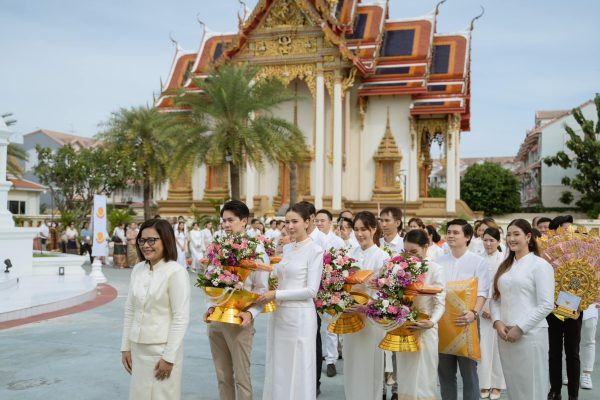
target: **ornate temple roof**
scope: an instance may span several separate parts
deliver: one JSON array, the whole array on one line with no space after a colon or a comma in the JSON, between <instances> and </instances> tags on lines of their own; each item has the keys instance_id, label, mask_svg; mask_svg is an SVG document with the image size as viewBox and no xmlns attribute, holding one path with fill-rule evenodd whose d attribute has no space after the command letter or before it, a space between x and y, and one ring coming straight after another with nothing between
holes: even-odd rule
<instances>
[{"instance_id":1,"label":"ornate temple roof","mask_svg":"<svg viewBox=\"0 0 600 400\"><path fill-rule=\"evenodd\" d=\"M295 18L299 18L315 29L321 30L325 40L338 49L340 55L349 66L357 70L356 84L359 96L411 95L413 100L411 107L411 115L423 115L457 113L461 115L461 128L467 132L470 128L470 54L473 23L463 32L448 34L437 33L436 28L440 2L432 12L423 17L399 20L389 18L390 2L385 0L367 2L359 0L259 0L252 13L239 18L239 32L231 34L204 33L198 52L185 52L177 48L171 72L156 105L163 110L173 109L172 98L177 89L196 90L189 76L205 77L211 65L234 59L248 47L252 33L260 26L264 28L274 17L270 10L276 5L280 8L298 8L302 14L289 14ZM272 30L282 33L287 29L280 24ZM293 21L289 21L288 31L294 31Z\"/></svg>"}]
</instances>

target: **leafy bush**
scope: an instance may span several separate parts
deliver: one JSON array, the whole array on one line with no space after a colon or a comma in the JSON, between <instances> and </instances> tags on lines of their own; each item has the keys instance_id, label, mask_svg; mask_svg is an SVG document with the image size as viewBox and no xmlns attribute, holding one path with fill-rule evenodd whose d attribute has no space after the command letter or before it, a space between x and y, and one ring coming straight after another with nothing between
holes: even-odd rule
<instances>
[{"instance_id":1,"label":"leafy bush","mask_svg":"<svg viewBox=\"0 0 600 400\"><path fill-rule=\"evenodd\" d=\"M519 180L509 171L497 164L489 162L485 162L482 164L475 164L470 166L467 170L461 182L461 197L473 210L482 211L487 215L496 215L520 211Z\"/></svg>"}]
</instances>

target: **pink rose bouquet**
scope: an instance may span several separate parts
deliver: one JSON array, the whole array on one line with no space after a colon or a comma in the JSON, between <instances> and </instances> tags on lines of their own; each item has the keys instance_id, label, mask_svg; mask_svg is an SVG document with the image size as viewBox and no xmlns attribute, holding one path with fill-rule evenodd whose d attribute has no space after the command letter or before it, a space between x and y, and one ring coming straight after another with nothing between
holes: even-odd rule
<instances>
[{"instance_id":1,"label":"pink rose bouquet","mask_svg":"<svg viewBox=\"0 0 600 400\"><path fill-rule=\"evenodd\" d=\"M355 303L353 296L348 293L344 288L347 278L360 269L356 264L356 260L348 256L348 250L332 248L324 253L323 264L324 264L319 291L315 300L315 307L320 314L328 313L333 316L340 314L349 306Z\"/></svg>"}]
</instances>

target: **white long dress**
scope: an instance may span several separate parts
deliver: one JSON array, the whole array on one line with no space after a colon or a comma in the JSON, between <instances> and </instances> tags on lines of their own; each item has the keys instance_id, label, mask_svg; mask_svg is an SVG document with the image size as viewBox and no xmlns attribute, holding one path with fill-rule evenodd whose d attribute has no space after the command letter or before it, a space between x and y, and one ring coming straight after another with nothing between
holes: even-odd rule
<instances>
[{"instance_id":1,"label":"white long dress","mask_svg":"<svg viewBox=\"0 0 600 400\"><path fill-rule=\"evenodd\" d=\"M197 229L192 229L189 234L190 242L190 251L192 259L192 269L197 270L201 268L200 260L204 257L203 248L203 235L201 231Z\"/></svg>"},{"instance_id":2,"label":"white long dress","mask_svg":"<svg viewBox=\"0 0 600 400\"><path fill-rule=\"evenodd\" d=\"M396 352L397 369L398 400L436 400L438 391L437 383L438 353L438 322L441 318L445 310L445 291L434 296L420 296L415 298L413 306L420 312L428 315L434 326L427 330L422 331L419 335L419 352ZM445 280L443 268L434 262L428 262L429 269L426 275L425 285L433 287L445 287Z\"/></svg>"},{"instance_id":3,"label":"white long dress","mask_svg":"<svg viewBox=\"0 0 600 400\"><path fill-rule=\"evenodd\" d=\"M506 388L498 347L498 337L497 333L493 327L491 319L480 318L480 345L481 359L478 365L479 388L484 389L504 389ZM500 252L496 250L491 256L486 253L484 257L488 263L489 268L490 286L490 295L483 308L489 313L490 303L493 293L493 281L498 268L501 262L505 259L506 253Z\"/></svg>"},{"instance_id":4,"label":"white long dress","mask_svg":"<svg viewBox=\"0 0 600 400\"><path fill-rule=\"evenodd\" d=\"M517 341L512 343L499 339L499 351L508 393L508 398L512 400L545 400L549 390L548 349L548 338L546 317L552 310L554 306L554 270L548 262L530 253L517 261L516 258L511 268L500 277L498 284L500 295L500 299L491 301L492 321L500 320L508 327L518 325L525 334Z\"/></svg>"},{"instance_id":5,"label":"white long dress","mask_svg":"<svg viewBox=\"0 0 600 400\"><path fill-rule=\"evenodd\" d=\"M302 242L284 245L282 261L275 268L275 273L278 279L278 288L276 292L277 310L273 313L271 327L268 331L267 354L263 400L314 400L316 396L316 348L317 318L313 301L318 291L323 267L323 250L309 238Z\"/></svg>"},{"instance_id":6,"label":"white long dress","mask_svg":"<svg viewBox=\"0 0 600 400\"><path fill-rule=\"evenodd\" d=\"M383 376L384 372L383 359L383 351L378 346L385 335L384 331L369 321L364 320L365 326L360 332L344 335L344 387L346 400L381 399L383 392ZM366 250L357 247L352 249L348 255L357 260L362 270L374 270L376 275L389 257L385 251L374 245ZM373 296L374 292L361 285L357 285L352 290L366 292Z\"/></svg>"},{"instance_id":7,"label":"white long dress","mask_svg":"<svg viewBox=\"0 0 600 400\"><path fill-rule=\"evenodd\" d=\"M177 243L177 262L185 268L187 267L186 263L185 248L186 236L185 232L181 232L177 231L176 233L175 231L175 236Z\"/></svg>"}]
</instances>

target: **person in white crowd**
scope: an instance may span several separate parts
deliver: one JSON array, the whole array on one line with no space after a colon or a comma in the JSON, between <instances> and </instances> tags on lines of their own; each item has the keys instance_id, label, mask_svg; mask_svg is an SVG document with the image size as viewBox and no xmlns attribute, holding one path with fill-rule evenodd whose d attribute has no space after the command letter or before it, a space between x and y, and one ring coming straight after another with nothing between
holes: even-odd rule
<instances>
[{"instance_id":1,"label":"person in white crowd","mask_svg":"<svg viewBox=\"0 0 600 400\"><path fill-rule=\"evenodd\" d=\"M258 219L252 219L250 227L246 230L247 235L254 238L255 237L262 234L259 227L260 225L260 220Z\"/></svg>"},{"instance_id":2,"label":"person in white crowd","mask_svg":"<svg viewBox=\"0 0 600 400\"><path fill-rule=\"evenodd\" d=\"M331 212L325 209L322 209L316 212L315 222L318 229L327 236L327 241L326 248L328 252L331 248L340 249L345 248L345 244L343 240L332 231L332 216ZM325 351L326 373L328 377L333 377L337 375L336 360L337 362L339 356L338 349L338 335L327 331L325 338Z\"/></svg>"},{"instance_id":3,"label":"person in white crowd","mask_svg":"<svg viewBox=\"0 0 600 400\"><path fill-rule=\"evenodd\" d=\"M351 249L358 246L358 242L353 241L351 235L354 231L353 224L352 220L344 217L340 217L337 222L337 229L339 233L340 237L344 242L344 246L348 249Z\"/></svg>"},{"instance_id":4,"label":"person in white crowd","mask_svg":"<svg viewBox=\"0 0 600 400\"><path fill-rule=\"evenodd\" d=\"M593 386L591 375L592 374L595 361L595 340L598 317L598 304L591 304L583 313L583 319L581 333L580 357L581 361L581 367L580 388L591 390Z\"/></svg>"},{"instance_id":5,"label":"person in white crowd","mask_svg":"<svg viewBox=\"0 0 600 400\"><path fill-rule=\"evenodd\" d=\"M201 261L204 256L203 245L202 231L201 231L198 223L194 222L192 225L192 228L189 233L189 247L192 260L192 264L190 267L194 272L199 271L202 267Z\"/></svg>"},{"instance_id":6,"label":"person in white crowd","mask_svg":"<svg viewBox=\"0 0 600 400\"><path fill-rule=\"evenodd\" d=\"M379 220L383 235L380 239L381 248L385 251L390 251L392 257L397 255L404 250L404 242L399 233L402 229L402 211L397 207L387 207L380 211ZM391 386L392 400L397 399L398 388L398 384L395 378L397 376L396 355L388 351L384 351L384 385Z\"/></svg>"},{"instance_id":7,"label":"person in white crowd","mask_svg":"<svg viewBox=\"0 0 600 400\"><path fill-rule=\"evenodd\" d=\"M39 228L40 250L45 251L47 250L47 243L49 236L49 228L47 224L47 220L43 220Z\"/></svg>"},{"instance_id":8,"label":"person in white crowd","mask_svg":"<svg viewBox=\"0 0 600 400\"><path fill-rule=\"evenodd\" d=\"M276 246L281 235L281 230L279 229L280 225L278 220L274 219L273 218L270 222L270 227L265 233L265 237L273 241Z\"/></svg>"},{"instance_id":9,"label":"person in white crowd","mask_svg":"<svg viewBox=\"0 0 600 400\"><path fill-rule=\"evenodd\" d=\"M427 249L427 253L426 258L430 261L435 261L439 257L444 254L443 249L436 244L442 239L439 234L433 225L427 225L425 230L427 234L429 241L429 245Z\"/></svg>"},{"instance_id":10,"label":"person in white crowd","mask_svg":"<svg viewBox=\"0 0 600 400\"><path fill-rule=\"evenodd\" d=\"M349 210L345 210L340 213L339 218L346 218L350 220L350 221L354 221L354 214ZM349 239L351 243L351 247L358 247L359 245L353 228L350 233L350 237Z\"/></svg>"}]
</instances>

